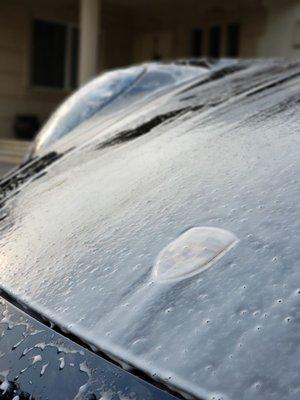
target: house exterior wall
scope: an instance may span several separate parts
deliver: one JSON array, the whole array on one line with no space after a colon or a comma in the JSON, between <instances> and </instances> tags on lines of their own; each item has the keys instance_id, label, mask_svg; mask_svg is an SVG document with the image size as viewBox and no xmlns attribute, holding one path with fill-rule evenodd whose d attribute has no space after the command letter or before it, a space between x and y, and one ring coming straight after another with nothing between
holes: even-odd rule
<instances>
[{"instance_id":1,"label":"house exterior wall","mask_svg":"<svg viewBox=\"0 0 300 400\"><path fill-rule=\"evenodd\" d=\"M240 24L240 57L287 56L300 57L300 0L211 0L207 1L191 0L166 0L140 1L102 0L100 22L101 30L98 53L98 70L100 71L153 59L155 53L163 59L171 59L191 56L192 52L191 36L193 29L204 29L204 55L208 53L208 31L214 25L219 25L222 31L221 56L225 55L226 30L229 23L236 22ZM66 90L33 87L30 83L32 39L32 22L34 18L79 24L79 0L1 0L0 5L0 137L12 137L14 120L17 114L36 114L42 124L57 106L71 92Z\"/></svg>"},{"instance_id":2,"label":"house exterior wall","mask_svg":"<svg viewBox=\"0 0 300 400\"><path fill-rule=\"evenodd\" d=\"M200 2L196 0L185 0L184 7L182 1L178 0L167 1L149 3L148 6L136 8L136 26L135 28L138 33L135 37L134 44L134 61L139 62L147 59L151 59L153 52L153 42L157 42L156 48L163 58L190 57L192 45L191 37L193 29L202 29L204 33L204 41L203 51L204 55L208 55L208 41L209 29L213 26L217 25L221 27L221 56L225 56L226 52L226 30L229 23L239 23L241 27L240 38L240 57L254 57L256 54L257 46L266 21L266 9L261 0L242 1L232 0L224 2L216 0L211 0L208 2Z\"/></svg>"},{"instance_id":3,"label":"house exterior wall","mask_svg":"<svg viewBox=\"0 0 300 400\"><path fill-rule=\"evenodd\" d=\"M99 70L105 70L118 67L127 66L133 63L134 56L133 55L133 42L135 33L134 26L134 10L121 5L116 6L116 5L108 3L103 3L103 10L101 18L101 34L99 48Z\"/></svg>"},{"instance_id":4,"label":"house exterior wall","mask_svg":"<svg viewBox=\"0 0 300 400\"><path fill-rule=\"evenodd\" d=\"M57 105L68 93L64 90L60 90L32 87L30 83L31 34L31 22L34 17L62 21L76 22L76 16L72 14L68 8L55 8L50 5L41 7L37 2L30 7L24 2L9 0L1 0L0 7L0 137L13 137L13 123L17 114L34 114L38 116L41 122L44 122Z\"/></svg>"},{"instance_id":5,"label":"house exterior wall","mask_svg":"<svg viewBox=\"0 0 300 400\"><path fill-rule=\"evenodd\" d=\"M258 56L265 57L279 56L280 57L294 57L292 58L300 57L300 0L266 0L265 5L268 11L266 24L264 32L259 41L257 52Z\"/></svg>"}]
</instances>

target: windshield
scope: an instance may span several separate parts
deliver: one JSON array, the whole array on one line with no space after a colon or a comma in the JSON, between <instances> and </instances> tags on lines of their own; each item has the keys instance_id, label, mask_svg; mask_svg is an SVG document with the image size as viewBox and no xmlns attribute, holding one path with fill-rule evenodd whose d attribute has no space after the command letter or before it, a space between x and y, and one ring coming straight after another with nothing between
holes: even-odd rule
<instances>
[{"instance_id":1,"label":"windshield","mask_svg":"<svg viewBox=\"0 0 300 400\"><path fill-rule=\"evenodd\" d=\"M93 80L74 94L60 106L43 128L37 138L37 147L46 147L53 143L66 134L101 110L106 105L137 80L144 71L144 67L132 67L125 70L121 70L109 72Z\"/></svg>"},{"instance_id":2,"label":"windshield","mask_svg":"<svg viewBox=\"0 0 300 400\"><path fill-rule=\"evenodd\" d=\"M42 149L46 149L59 139L71 133L78 132L77 128L81 129L80 135L85 134L85 129L90 130L90 125L83 127L84 122L91 122L100 115L107 116L114 112L118 112L123 110L132 104L154 94L187 81L207 71L206 69L201 67L181 66L173 64L148 64L138 67L132 67L109 72L95 79L79 90L62 104L49 120L43 128L36 139L34 151L35 153Z\"/></svg>"}]
</instances>

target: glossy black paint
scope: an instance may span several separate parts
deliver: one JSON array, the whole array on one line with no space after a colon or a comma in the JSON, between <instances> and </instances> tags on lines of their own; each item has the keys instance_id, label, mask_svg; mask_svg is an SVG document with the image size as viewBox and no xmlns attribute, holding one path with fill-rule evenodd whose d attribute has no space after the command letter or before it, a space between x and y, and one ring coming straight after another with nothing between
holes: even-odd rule
<instances>
[{"instance_id":1,"label":"glossy black paint","mask_svg":"<svg viewBox=\"0 0 300 400\"><path fill-rule=\"evenodd\" d=\"M299 231L299 156L297 152L299 141L299 64L291 62L265 61L255 63L244 61L209 70L162 95L161 93L125 108L128 93L107 108L106 113L53 143L36 149L36 157L0 183L0 218L1 288L23 304L69 332L68 338L78 338L93 345L98 351L138 370L138 376L157 380L188 396L205 399L268 400L281 399L298 400L300 391L299 378L299 248L297 240ZM22 391L31 390L44 365L39 356L54 349L52 375L46 380L46 372L50 370L50 362L41 378L47 390L40 386L30 392L33 398L93 398L107 400L114 398L150 398L147 391L129 393L127 379L109 385L113 377L99 367L92 382L85 366L86 354L57 351L56 333L48 337L47 344L41 352L41 332L32 333L34 345L25 345L32 350L15 358L15 375ZM158 253L186 229L205 226L220 227L232 231L239 240L238 245L212 268L201 275L163 286L152 281L152 271ZM8 348L12 355L21 346L15 337ZM68 365L77 372L59 381ZM8 352L1 367L4 380L9 357ZM35 380L24 375L37 368ZM5 397L9 388L5 379L2 388ZM88 392L83 382L95 383ZM1 323L10 324L7 313Z\"/></svg>"},{"instance_id":2,"label":"glossy black paint","mask_svg":"<svg viewBox=\"0 0 300 400\"><path fill-rule=\"evenodd\" d=\"M107 400L131 400L135 399L156 400L169 400L176 399L172 395L153 386L129 373L67 338L33 318L11 304L6 299L0 298L0 398L4 400L47 399L59 400L80 399L97 400L101 398Z\"/></svg>"}]
</instances>

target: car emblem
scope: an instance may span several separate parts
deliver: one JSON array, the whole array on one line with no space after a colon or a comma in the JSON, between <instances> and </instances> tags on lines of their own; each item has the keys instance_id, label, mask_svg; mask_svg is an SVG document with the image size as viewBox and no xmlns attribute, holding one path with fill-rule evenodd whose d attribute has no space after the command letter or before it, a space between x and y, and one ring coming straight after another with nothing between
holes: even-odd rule
<instances>
[{"instance_id":1,"label":"car emblem","mask_svg":"<svg viewBox=\"0 0 300 400\"><path fill-rule=\"evenodd\" d=\"M223 229L212 227L193 227L183 233L164 248L159 253L154 265L152 277L155 281L162 281L182 279L199 273L209 268L235 245L238 241L237 237L229 231Z\"/></svg>"}]
</instances>

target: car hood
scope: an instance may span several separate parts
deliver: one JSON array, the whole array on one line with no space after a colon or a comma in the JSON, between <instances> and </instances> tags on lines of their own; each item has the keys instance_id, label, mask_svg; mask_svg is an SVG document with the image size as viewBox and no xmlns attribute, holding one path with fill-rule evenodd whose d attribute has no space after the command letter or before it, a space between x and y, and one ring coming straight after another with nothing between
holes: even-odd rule
<instances>
[{"instance_id":1,"label":"car hood","mask_svg":"<svg viewBox=\"0 0 300 400\"><path fill-rule=\"evenodd\" d=\"M271 60L237 62L229 68L210 73L135 109L109 126L94 125L92 139L75 145L71 139L55 144L50 152L26 165L1 183L3 190L0 227L1 281L2 289L56 324L118 360L124 367L139 369L184 394L206 399L298 399L300 358L299 336L300 320L299 178L300 174L299 145L299 97L300 67L298 62ZM218 228L230 233L237 239L234 246L215 261L211 268L172 280L154 279L153 272L158 255L186 230L202 227Z\"/></svg>"}]
</instances>

